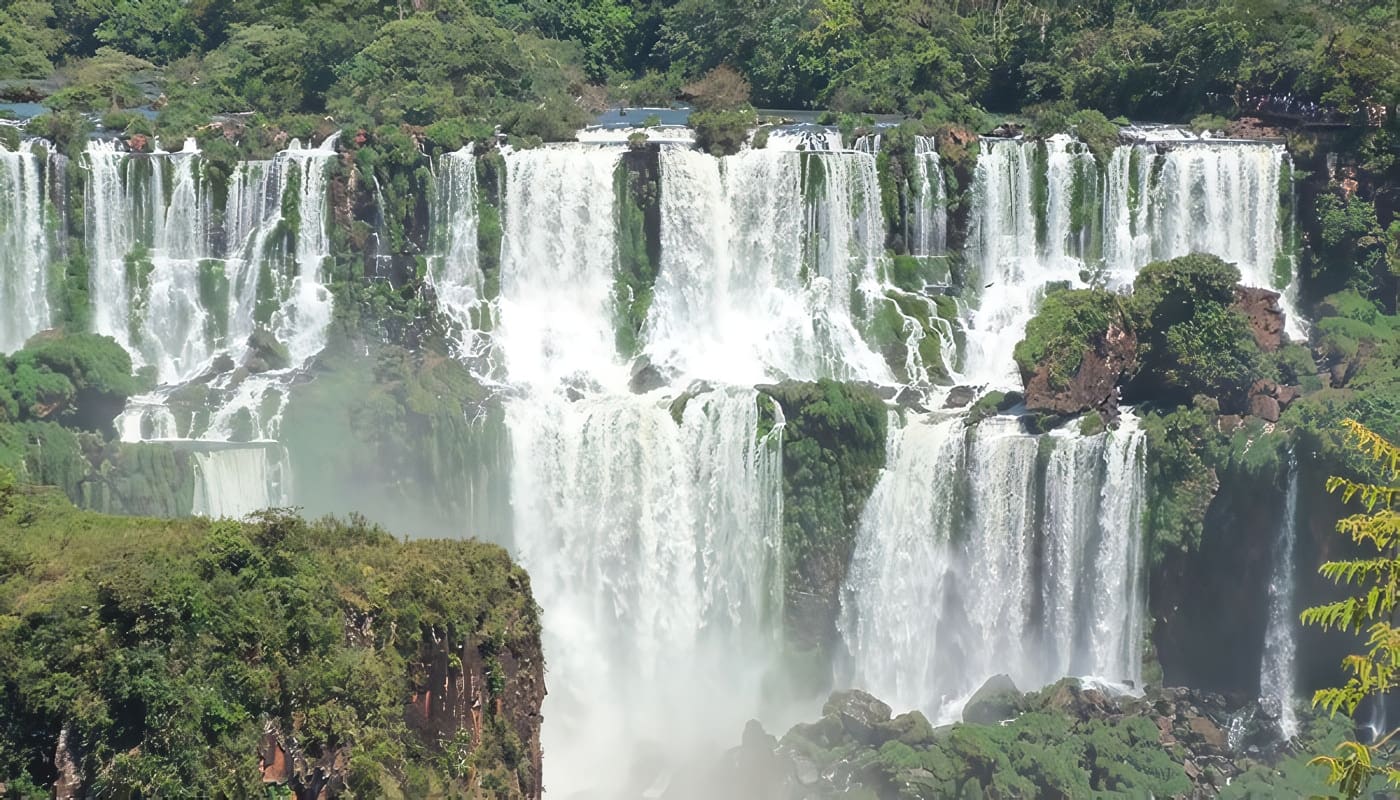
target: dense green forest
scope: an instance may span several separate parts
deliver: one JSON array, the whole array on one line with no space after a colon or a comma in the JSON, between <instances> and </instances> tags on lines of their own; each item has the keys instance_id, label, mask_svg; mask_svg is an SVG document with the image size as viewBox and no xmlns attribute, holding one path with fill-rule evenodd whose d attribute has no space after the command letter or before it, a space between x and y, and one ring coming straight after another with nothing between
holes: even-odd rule
<instances>
[{"instance_id":1,"label":"dense green forest","mask_svg":"<svg viewBox=\"0 0 1400 800\"><path fill-rule=\"evenodd\" d=\"M295 2L288 0L8 0L0 5L0 79L47 78L56 67L63 90L49 100L54 107L103 110L142 103L143 89L163 89L161 124L186 128L213 112L333 115L340 124L491 122L544 133L608 103L665 104L683 95L687 83L722 64L747 76L756 105L968 119L981 107L999 112L1055 103L1137 118L1178 119L1272 102L1303 118L1352 119L1393 103L1400 92L1400 22L1389 0L1232 0L1228 2L930 2L926 0L739 2L428 0Z\"/></svg>"}]
</instances>

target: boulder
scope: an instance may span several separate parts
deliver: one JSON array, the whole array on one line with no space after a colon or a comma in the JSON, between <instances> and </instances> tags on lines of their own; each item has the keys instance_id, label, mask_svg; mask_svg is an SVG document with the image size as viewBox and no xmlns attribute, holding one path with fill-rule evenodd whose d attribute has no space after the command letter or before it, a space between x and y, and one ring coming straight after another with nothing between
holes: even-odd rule
<instances>
[{"instance_id":1,"label":"boulder","mask_svg":"<svg viewBox=\"0 0 1400 800\"><path fill-rule=\"evenodd\" d=\"M633 363L629 380L629 390L635 394L644 394L667 385L666 379L660 369L654 365L648 357L640 356Z\"/></svg>"},{"instance_id":2,"label":"boulder","mask_svg":"<svg viewBox=\"0 0 1400 800\"><path fill-rule=\"evenodd\" d=\"M1278 422L1281 412L1278 401L1274 398L1263 395L1259 395L1250 398L1250 414L1269 422Z\"/></svg>"},{"instance_id":3,"label":"boulder","mask_svg":"<svg viewBox=\"0 0 1400 800\"><path fill-rule=\"evenodd\" d=\"M846 733L857 741L865 744L877 746L884 741L877 741L877 733L883 724L891 721L891 707L860 689L834 692L823 707L823 716L838 719Z\"/></svg>"},{"instance_id":4,"label":"boulder","mask_svg":"<svg viewBox=\"0 0 1400 800\"><path fill-rule=\"evenodd\" d=\"M1225 755L1228 749L1228 740L1225 732L1208 717L1202 715L1190 714L1187 719L1187 726L1196 745L1196 751L1212 755Z\"/></svg>"},{"instance_id":5,"label":"boulder","mask_svg":"<svg viewBox=\"0 0 1400 800\"><path fill-rule=\"evenodd\" d=\"M291 366L291 356L285 345L278 341L272 333L264 328L259 328L254 330L247 341L247 349L242 366L251 374L285 369Z\"/></svg>"},{"instance_id":6,"label":"boulder","mask_svg":"<svg viewBox=\"0 0 1400 800\"><path fill-rule=\"evenodd\" d=\"M1024 697L1009 676L1000 673L988 679L974 694L969 700L963 709L963 721L967 723L982 724L997 724L1005 720L1017 717L1024 705Z\"/></svg>"},{"instance_id":7,"label":"boulder","mask_svg":"<svg viewBox=\"0 0 1400 800\"><path fill-rule=\"evenodd\" d=\"M1266 352L1275 352L1284 344L1286 337L1284 331L1285 316L1278 302L1280 296L1278 292L1262 288L1241 286L1236 288L1233 307L1242 312L1248 320L1249 329L1260 349Z\"/></svg>"},{"instance_id":8,"label":"boulder","mask_svg":"<svg viewBox=\"0 0 1400 800\"><path fill-rule=\"evenodd\" d=\"M1052 364L1040 364L1028 375L1023 373L1025 407L1032 412L1049 412L1061 415L1073 415L1092 410L1103 412L1110 419L1118 417L1118 385L1136 363L1137 340L1133 332L1114 324L1084 352L1081 362L1068 381L1059 386L1052 376Z\"/></svg>"},{"instance_id":9,"label":"boulder","mask_svg":"<svg viewBox=\"0 0 1400 800\"><path fill-rule=\"evenodd\" d=\"M951 389L946 397L944 404L944 408L960 408L965 407L972 403L977 397L977 391L974 387L963 385L958 385Z\"/></svg>"},{"instance_id":10,"label":"boulder","mask_svg":"<svg viewBox=\"0 0 1400 800\"><path fill-rule=\"evenodd\" d=\"M894 397L894 402L900 407L919 413L925 413L929 410L924 405L924 397L922 393L912 387L906 386L900 388Z\"/></svg>"}]
</instances>

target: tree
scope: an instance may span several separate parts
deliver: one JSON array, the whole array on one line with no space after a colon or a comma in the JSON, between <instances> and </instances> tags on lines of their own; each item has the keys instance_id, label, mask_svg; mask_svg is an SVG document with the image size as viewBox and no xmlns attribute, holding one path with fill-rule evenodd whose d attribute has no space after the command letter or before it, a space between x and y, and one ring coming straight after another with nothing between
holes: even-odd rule
<instances>
[{"instance_id":1,"label":"tree","mask_svg":"<svg viewBox=\"0 0 1400 800\"><path fill-rule=\"evenodd\" d=\"M1382 697L1400 684L1400 629L1394 622L1400 602L1400 489L1400 448L1351 418L1344 421L1350 444L1359 452L1369 456L1376 471L1372 483L1336 476L1328 478L1327 491L1340 494L1343 502L1358 502L1366 511L1339 519L1336 530L1377 555L1323 563L1319 572L1339 585L1352 587L1352 596L1303 611L1302 623L1365 637L1366 652L1345 656L1341 666L1351 675L1343 686L1320 689L1314 694L1313 705L1334 714L1343 709L1350 716L1366 697ZM1318 756L1311 763L1328 768L1328 779L1346 798L1356 798L1378 777L1400 788L1400 767L1379 757L1380 748L1397 732L1393 731L1369 746L1353 740L1341 743L1335 756Z\"/></svg>"}]
</instances>

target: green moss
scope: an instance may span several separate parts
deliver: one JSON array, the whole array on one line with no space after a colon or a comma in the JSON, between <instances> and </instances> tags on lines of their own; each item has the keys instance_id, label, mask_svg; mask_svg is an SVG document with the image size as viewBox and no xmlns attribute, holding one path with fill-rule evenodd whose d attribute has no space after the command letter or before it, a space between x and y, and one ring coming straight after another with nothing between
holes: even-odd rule
<instances>
[{"instance_id":1,"label":"green moss","mask_svg":"<svg viewBox=\"0 0 1400 800\"><path fill-rule=\"evenodd\" d=\"M207 322L208 334L216 341L222 341L226 338L228 330L229 282L225 274L224 262L216 260L204 260L199 263L199 294L201 305L209 314Z\"/></svg>"},{"instance_id":2,"label":"green moss","mask_svg":"<svg viewBox=\"0 0 1400 800\"><path fill-rule=\"evenodd\" d=\"M645 151L636 151L618 163L614 175L614 188L616 204L618 261L614 282L614 298L617 324L616 337L618 352L628 357L637 354L641 349L640 334L650 306L659 257L659 243L653 243L649 237L648 210L655 212L659 199L655 155Z\"/></svg>"}]
</instances>

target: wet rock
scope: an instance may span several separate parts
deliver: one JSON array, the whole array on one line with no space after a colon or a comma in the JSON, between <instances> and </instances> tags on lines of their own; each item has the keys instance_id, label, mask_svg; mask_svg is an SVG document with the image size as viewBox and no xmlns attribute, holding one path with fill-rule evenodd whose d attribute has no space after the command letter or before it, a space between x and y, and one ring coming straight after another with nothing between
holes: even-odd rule
<instances>
[{"instance_id":1,"label":"wet rock","mask_svg":"<svg viewBox=\"0 0 1400 800\"><path fill-rule=\"evenodd\" d=\"M855 740L867 744L876 744L876 731L885 723L891 721L891 707L869 694L860 690L849 690L834 692L823 707L823 717L835 717L839 720L843 729Z\"/></svg>"},{"instance_id":2,"label":"wet rock","mask_svg":"<svg viewBox=\"0 0 1400 800\"><path fill-rule=\"evenodd\" d=\"M900 407L920 413L927 412L927 408L924 404L924 397L922 393L908 386L899 389L894 398L895 403Z\"/></svg>"},{"instance_id":3,"label":"wet rock","mask_svg":"<svg viewBox=\"0 0 1400 800\"><path fill-rule=\"evenodd\" d=\"M977 397L977 389L973 387L964 385L959 385L952 388L945 399L944 408L961 408L970 405Z\"/></svg>"},{"instance_id":4,"label":"wet rock","mask_svg":"<svg viewBox=\"0 0 1400 800\"><path fill-rule=\"evenodd\" d=\"M647 356L640 356L633 363L629 380L629 390L635 394L644 394L663 387L667 385L667 380L659 368L655 366Z\"/></svg>"},{"instance_id":5,"label":"wet rock","mask_svg":"<svg viewBox=\"0 0 1400 800\"><path fill-rule=\"evenodd\" d=\"M1224 755L1228 749L1226 733L1210 719L1203 715L1192 715L1187 718L1187 726L1194 739L1199 742L1198 751L1213 755Z\"/></svg>"},{"instance_id":6,"label":"wet rock","mask_svg":"<svg viewBox=\"0 0 1400 800\"><path fill-rule=\"evenodd\" d=\"M997 724L1018 715L1024 706L1024 697L1007 674L999 674L990 678L977 690L964 707L963 722L979 724Z\"/></svg>"},{"instance_id":7,"label":"wet rock","mask_svg":"<svg viewBox=\"0 0 1400 800\"><path fill-rule=\"evenodd\" d=\"M247 344L248 350L242 365L249 373L256 374L269 371L286 369L291 366L291 358L288 349L264 328L257 328L249 337Z\"/></svg>"}]
</instances>

